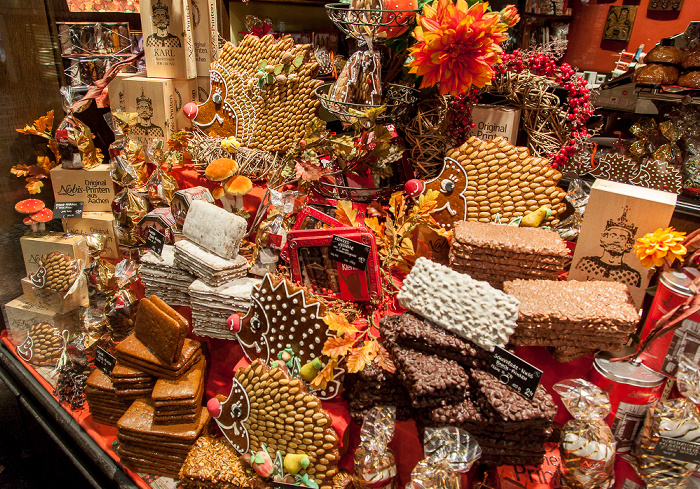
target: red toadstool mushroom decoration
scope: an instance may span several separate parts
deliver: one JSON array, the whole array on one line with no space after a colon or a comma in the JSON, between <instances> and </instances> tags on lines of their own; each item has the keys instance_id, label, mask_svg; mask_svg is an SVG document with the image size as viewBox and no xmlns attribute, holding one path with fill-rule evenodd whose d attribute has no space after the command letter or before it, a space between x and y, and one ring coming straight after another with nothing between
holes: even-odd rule
<instances>
[{"instance_id":1,"label":"red toadstool mushroom decoration","mask_svg":"<svg viewBox=\"0 0 700 489\"><path fill-rule=\"evenodd\" d=\"M51 209L45 208L30 216L33 220L39 222L39 231L45 230L45 223L51 221L53 218L53 213Z\"/></svg>"},{"instance_id":2,"label":"red toadstool mushroom decoration","mask_svg":"<svg viewBox=\"0 0 700 489\"><path fill-rule=\"evenodd\" d=\"M26 199L18 202L15 206L16 211L22 214L33 214L27 217L23 220L23 224L31 226L32 232L36 232L39 224L41 231L45 229L44 223L52 219L52 212L47 209L51 215L47 220L41 221L35 218L45 207L43 201L36 199ZM43 219L46 214L42 214L40 217Z\"/></svg>"}]
</instances>

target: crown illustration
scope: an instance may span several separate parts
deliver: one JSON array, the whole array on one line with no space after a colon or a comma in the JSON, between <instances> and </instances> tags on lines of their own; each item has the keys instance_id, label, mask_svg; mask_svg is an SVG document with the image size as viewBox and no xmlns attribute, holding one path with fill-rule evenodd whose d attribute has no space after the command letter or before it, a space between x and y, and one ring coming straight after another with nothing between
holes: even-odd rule
<instances>
[{"instance_id":1,"label":"crown illustration","mask_svg":"<svg viewBox=\"0 0 700 489\"><path fill-rule=\"evenodd\" d=\"M158 0L158 2L152 6L152 13L154 14L159 10L163 11L167 16L168 14L168 7L161 2L161 0Z\"/></svg>"},{"instance_id":2,"label":"crown illustration","mask_svg":"<svg viewBox=\"0 0 700 489\"><path fill-rule=\"evenodd\" d=\"M636 235L638 228L637 226L627 220L627 215L628 207L625 207L622 215L619 220L616 221L612 219L608 220L605 228L606 230L615 227L624 229L630 232L632 236Z\"/></svg>"},{"instance_id":3,"label":"crown illustration","mask_svg":"<svg viewBox=\"0 0 700 489\"><path fill-rule=\"evenodd\" d=\"M145 94L143 89L142 87L142 92L141 96L137 97L136 100L137 105L142 102L146 102L151 105L151 101L150 97L145 96Z\"/></svg>"}]
</instances>

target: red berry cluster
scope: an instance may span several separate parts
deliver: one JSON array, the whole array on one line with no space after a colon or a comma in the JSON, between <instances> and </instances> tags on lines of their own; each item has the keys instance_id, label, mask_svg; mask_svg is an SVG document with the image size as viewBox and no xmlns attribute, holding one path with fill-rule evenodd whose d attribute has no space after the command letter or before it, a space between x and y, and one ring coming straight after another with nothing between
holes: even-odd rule
<instances>
[{"instance_id":1,"label":"red berry cluster","mask_svg":"<svg viewBox=\"0 0 700 489\"><path fill-rule=\"evenodd\" d=\"M474 127L472 120L472 108L474 104L478 102L478 98L479 88L472 86L468 92L456 96L452 98L450 108L449 118L448 135L451 139L454 146L460 146L467 140L471 131Z\"/></svg>"},{"instance_id":2,"label":"red berry cluster","mask_svg":"<svg viewBox=\"0 0 700 489\"><path fill-rule=\"evenodd\" d=\"M564 164L577 152L582 142L590 136L586 126L588 120L595 111L590 101L589 90L586 86L586 82L583 78L574 76L575 71L569 64L565 63L559 65L550 57L540 53L530 53L524 54L517 50L513 53L501 55L503 62L495 67L495 77L511 71L518 73L526 69L538 75L547 77L557 82L561 87L567 91L568 99L568 109L567 118L569 123L570 135L569 141L563 145L560 151L556 154L552 153L548 155L552 160L552 167L557 167Z\"/></svg>"}]
</instances>

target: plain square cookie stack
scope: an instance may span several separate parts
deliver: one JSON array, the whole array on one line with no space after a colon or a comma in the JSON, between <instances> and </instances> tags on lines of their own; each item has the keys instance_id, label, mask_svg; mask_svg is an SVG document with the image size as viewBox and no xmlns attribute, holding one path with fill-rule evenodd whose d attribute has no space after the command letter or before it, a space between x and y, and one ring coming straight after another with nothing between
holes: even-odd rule
<instances>
[{"instance_id":1,"label":"plain square cookie stack","mask_svg":"<svg viewBox=\"0 0 700 489\"><path fill-rule=\"evenodd\" d=\"M193 331L196 335L235 340L236 336L228 329L227 320L230 314L247 312L250 306L251 296L254 286L259 286L263 279L248 277L242 277L216 287L211 286L201 280L196 280L190 285L189 290L192 311Z\"/></svg>"},{"instance_id":2,"label":"plain square cookie stack","mask_svg":"<svg viewBox=\"0 0 700 489\"><path fill-rule=\"evenodd\" d=\"M141 280L144 284L146 295L155 295L161 298L166 302L174 306L190 307L190 300L188 288L197 277L175 265L175 246L165 244L160 257L152 253L148 253L142 256L139 271Z\"/></svg>"},{"instance_id":3,"label":"plain square cookie stack","mask_svg":"<svg viewBox=\"0 0 700 489\"><path fill-rule=\"evenodd\" d=\"M141 397L149 397L155 385L156 381L155 377L137 369L125 366L118 361L113 368L111 377L115 390L116 395L126 402L129 402Z\"/></svg>"},{"instance_id":4,"label":"plain square cookie stack","mask_svg":"<svg viewBox=\"0 0 700 489\"><path fill-rule=\"evenodd\" d=\"M151 396L154 402L155 409L154 416L154 424L176 424L191 423L196 420L202 407L202 398L204 390L204 380L206 364L206 359L202 358L178 380L159 379L156 383Z\"/></svg>"},{"instance_id":5,"label":"plain square cookie stack","mask_svg":"<svg viewBox=\"0 0 700 489\"><path fill-rule=\"evenodd\" d=\"M175 245L174 262L175 266L184 269L214 288L237 278L245 276L249 268L247 260L237 253L247 228L247 222L242 218L205 201L194 201L189 210L183 226L183 235L188 239L178 241Z\"/></svg>"},{"instance_id":6,"label":"plain square cookie stack","mask_svg":"<svg viewBox=\"0 0 700 489\"><path fill-rule=\"evenodd\" d=\"M90 414L95 422L111 426L116 426L116 423L129 407L129 404L118 397L115 393L115 389L110 378L100 370L96 368L88 378L84 390Z\"/></svg>"},{"instance_id":7,"label":"plain square cookie stack","mask_svg":"<svg viewBox=\"0 0 700 489\"><path fill-rule=\"evenodd\" d=\"M629 339L630 334L635 331L639 318L637 310L625 284L614 282L593 281L581 282L574 281L517 280L504 283L504 291L516 298L520 303L518 326L511 338L511 343L518 346L542 346L554 348L555 358L560 361L567 362L590 353L595 350L619 350Z\"/></svg>"},{"instance_id":8,"label":"plain square cookie stack","mask_svg":"<svg viewBox=\"0 0 700 489\"><path fill-rule=\"evenodd\" d=\"M503 282L519 278L526 279L548 279L555 280L563 267L568 251L565 243L556 232L537 228L519 227L476 222L462 221L455 225L454 238L450 247L450 265L453 270L468 274L474 279L487 281L492 287L503 289Z\"/></svg>"}]
</instances>

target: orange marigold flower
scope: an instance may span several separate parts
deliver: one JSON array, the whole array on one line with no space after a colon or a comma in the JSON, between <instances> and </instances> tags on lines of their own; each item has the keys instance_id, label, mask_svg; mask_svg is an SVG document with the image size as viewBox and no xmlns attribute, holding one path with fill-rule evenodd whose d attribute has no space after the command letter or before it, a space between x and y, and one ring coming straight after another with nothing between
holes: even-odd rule
<instances>
[{"instance_id":1,"label":"orange marigold flower","mask_svg":"<svg viewBox=\"0 0 700 489\"><path fill-rule=\"evenodd\" d=\"M439 84L440 94L457 95L468 91L473 84L480 88L491 82L494 72L492 66L501 62L500 55L502 51L501 45L507 38L507 25L499 21L500 17L499 12L487 12L488 3L476 3L470 9L465 0L436 0L431 4L424 6L423 15L417 15L418 24L412 33L418 43L409 50L412 58L409 64L410 72L423 77L421 89Z\"/></svg>"},{"instance_id":2,"label":"orange marigold flower","mask_svg":"<svg viewBox=\"0 0 700 489\"><path fill-rule=\"evenodd\" d=\"M655 266L662 266L666 260L670 264L677 259L681 259L685 255L687 251L682 242L686 233L676 231L672 226L665 229L660 228L652 233L648 233L637 240L634 249L635 252L642 265L646 267Z\"/></svg>"}]
</instances>

